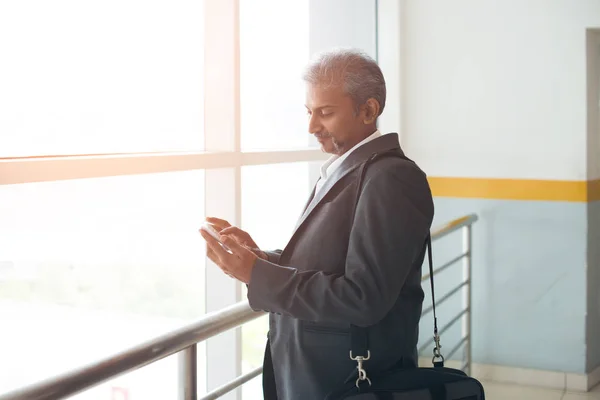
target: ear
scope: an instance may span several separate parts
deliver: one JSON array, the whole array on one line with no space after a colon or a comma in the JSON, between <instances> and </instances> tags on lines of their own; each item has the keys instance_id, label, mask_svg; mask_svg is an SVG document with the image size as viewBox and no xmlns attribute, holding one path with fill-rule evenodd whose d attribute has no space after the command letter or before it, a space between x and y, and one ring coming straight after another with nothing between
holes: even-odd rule
<instances>
[{"instance_id":1,"label":"ear","mask_svg":"<svg viewBox=\"0 0 600 400\"><path fill-rule=\"evenodd\" d=\"M377 119L379 115L380 107L378 101L373 98L369 98L363 107L364 112L364 116L363 123L366 125L374 124Z\"/></svg>"}]
</instances>

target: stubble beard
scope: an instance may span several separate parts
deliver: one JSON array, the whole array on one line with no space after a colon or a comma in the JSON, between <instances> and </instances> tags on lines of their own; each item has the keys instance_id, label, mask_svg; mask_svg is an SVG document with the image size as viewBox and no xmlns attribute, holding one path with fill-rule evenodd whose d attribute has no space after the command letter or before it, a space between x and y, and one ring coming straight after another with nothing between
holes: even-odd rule
<instances>
[{"instance_id":1,"label":"stubble beard","mask_svg":"<svg viewBox=\"0 0 600 400\"><path fill-rule=\"evenodd\" d=\"M329 133L322 133L324 134L320 134L316 135L317 139L330 139L334 149L334 153L338 155L340 155L343 150L344 146L342 142L339 141ZM322 146L322 151L326 153L324 146Z\"/></svg>"}]
</instances>

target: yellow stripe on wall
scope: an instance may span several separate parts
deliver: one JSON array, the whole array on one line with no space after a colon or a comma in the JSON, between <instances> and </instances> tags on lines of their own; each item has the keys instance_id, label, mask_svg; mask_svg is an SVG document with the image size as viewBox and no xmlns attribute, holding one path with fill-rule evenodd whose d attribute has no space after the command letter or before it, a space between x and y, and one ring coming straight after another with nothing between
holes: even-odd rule
<instances>
[{"instance_id":1,"label":"yellow stripe on wall","mask_svg":"<svg viewBox=\"0 0 600 400\"><path fill-rule=\"evenodd\" d=\"M439 197L472 198L518 200L554 201L577 202L588 202L600 200L600 179L588 181L529 180L521 179L497 179L473 178L429 177L428 179L434 196Z\"/></svg>"}]
</instances>

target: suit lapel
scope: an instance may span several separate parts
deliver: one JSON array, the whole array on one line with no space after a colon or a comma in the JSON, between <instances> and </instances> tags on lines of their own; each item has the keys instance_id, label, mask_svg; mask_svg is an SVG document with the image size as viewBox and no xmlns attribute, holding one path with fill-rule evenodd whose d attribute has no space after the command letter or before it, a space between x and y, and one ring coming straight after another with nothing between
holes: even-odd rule
<instances>
[{"instance_id":1,"label":"suit lapel","mask_svg":"<svg viewBox=\"0 0 600 400\"><path fill-rule=\"evenodd\" d=\"M325 183L316 194L313 189L313 195L304 212L301 217L296 226L296 231L308 217L317 206L321 203L323 199L332 188L345 176L353 170L357 168L359 164L348 166L343 167L347 160L345 160L339 168L335 171L333 175L329 177Z\"/></svg>"},{"instance_id":2,"label":"suit lapel","mask_svg":"<svg viewBox=\"0 0 600 400\"><path fill-rule=\"evenodd\" d=\"M308 208L311 204L313 199L315 195L317 184L316 182L315 184L302 212L301 219L304 214L305 214Z\"/></svg>"},{"instance_id":3,"label":"suit lapel","mask_svg":"<svg viewBox=\"0 0 600 400\"><path fill-rule=\"evenodd\" d=\"M398 135L394 133L390 133L382 136L372 141L365 144L357 149L351 154L348 157L328 179L317 193L313 188L313 194L305 210L297 224L292 238L298 230L307 220L333 187L352 171L359 167L361 163L365 161L374 153L390 150L395 148L399 148L398 139Z\"/></svg>"}]
</instances>

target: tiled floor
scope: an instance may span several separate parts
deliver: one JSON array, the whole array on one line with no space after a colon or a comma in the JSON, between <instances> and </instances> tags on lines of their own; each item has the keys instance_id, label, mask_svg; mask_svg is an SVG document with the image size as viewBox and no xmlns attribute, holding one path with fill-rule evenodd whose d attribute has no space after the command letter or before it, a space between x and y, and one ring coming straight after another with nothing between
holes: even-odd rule
<instances>
[{"instance_id":1,"label":"tiled floor","mask_svg":"<svg viewBox=\"0 0 600 400\"><path fill-rule=\"evenodd\" d=\"M588 393L570 392L566 392L559 390L546 389L526 386L507 385L493 382L482 382L486 395L486 400L600 400L600 385Z\"/></svg>"}]
</instances>

